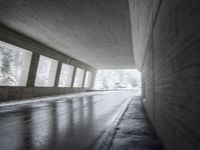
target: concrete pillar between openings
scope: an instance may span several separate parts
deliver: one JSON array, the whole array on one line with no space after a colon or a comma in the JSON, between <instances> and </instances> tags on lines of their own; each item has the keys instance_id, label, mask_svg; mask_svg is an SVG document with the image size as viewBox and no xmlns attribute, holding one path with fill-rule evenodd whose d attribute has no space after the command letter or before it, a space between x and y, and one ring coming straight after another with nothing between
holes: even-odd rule
<instances>
[{"instance_id":1,"label":"concrete pillar between openings","mask_svg":"<svg viewBox=\"0 0 200 150\"><path fill-rule=\"evenodd\" d=\"M83 79L82 88L84 88L84 85L86 77L86 72L88 71L84 70L84 74Z\"/></svg>"},{"instance_id":2,"label":"concrete pillar between openings","mask_svg":"<svg viewBox=\"0 0 200 150\"><path fill-rule=\"evenodd\" d=\"M27 81L27 87L34 87L34 85L36 77L39 60L39 56L41 56L37 53L33 53L32 55L30 67Z\"/></svg>"},{"instance_id":3,"label":"concrete pillar between openings","mask_svg":"<svg viewBox=\"0 0 200 150\"><path fill-rule=\"evenodd\" d=\"M94 71L92 73L91 85L90 86L91 89L94 88L95 84L96 74L98 72Z\"/></svg>"},{"instance_id":4,"label":"concrete pillar between openings","mask_svg":"<svg viewBox=\"0 0 200 150\"><path fill-rule=\"evenodd\" d=\"M56 75L54 86L57 87L58 87L60 74L61 72L62 62L59 61L58 63Z\"/></svg>"},{"instance_id":5,"label":"concrete pillar between openings","mask_svg":"<svg viewBox=\"0 0 200 150\"><path fill-rule=\"evenodd\" d=\"M73 89L73 87L75 76L76 71L77 67L75 65L74 68L72 78L71 86Z\"/></svg>"}]
</instances>

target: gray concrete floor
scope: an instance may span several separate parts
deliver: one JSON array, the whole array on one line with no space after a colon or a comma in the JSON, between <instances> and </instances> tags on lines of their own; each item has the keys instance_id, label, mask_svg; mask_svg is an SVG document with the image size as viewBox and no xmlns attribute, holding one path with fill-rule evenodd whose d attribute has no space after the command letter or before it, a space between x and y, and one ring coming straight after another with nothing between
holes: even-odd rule
<instances>
[{"instance_id":1,"label":"gray concrete floor","mask_svg":"<svg viewBox=\"0 0 200 150\"><path fill-rule=\"evenodd\" d=\"M105 139L103 143L99 149L104 150L164 150L164 148L154 130L144 110L140 97L134 97L130 103L120 119L115 127L110 132Z\"/></svg>"},{"instance_id":2,"label":"gray concrete floor","mask_svg":"<svg viewBox=\"0 0 200 150\"><path fill-rule=\"evenodd\" d=\"M27 103L4 107L0 107L0 150L27 150L31 149L44 150L63 150L72 150L101 149L104 144L106 139L110 136L111 138L107 140L107 147L104 146L104 148L116 149L127 148L127 143L129 143L133 148L138 150L137 145L143 150L147 150L140 146L140 145L146 144L147 140L149 149L156 150L160 149L159 142L145 115L140 109L139 101L133 101L134 93L129 91L113 92L102 94L95 94L77 96L72 98L65 98L63 97L54 101L39 101L36 103ZM140 138L137 133L142 133L144 134L139 134ZM127 128L129 130L123 130ZM139 120L136 118L140 117Z\"/></svg>"}]
</instances>

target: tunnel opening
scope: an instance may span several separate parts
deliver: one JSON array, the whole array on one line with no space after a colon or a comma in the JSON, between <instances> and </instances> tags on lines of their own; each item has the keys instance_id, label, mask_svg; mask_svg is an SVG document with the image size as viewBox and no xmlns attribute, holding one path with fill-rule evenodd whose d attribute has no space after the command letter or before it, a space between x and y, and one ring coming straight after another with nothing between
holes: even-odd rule
<instances>
[{"instance_id":1,"label":"tunnel opening","mask_svg":"<svg viewBox=\"0 0 200 150\"><path fill-rule=\"evenodd\" d=\"M117 69L111 70L111 69L109 70L97 70L97 73L95 81L94 89L97 90L134 90L138 92L139 95L141 92L141 72L136 69Z\"/></svg>"}]
</instances>

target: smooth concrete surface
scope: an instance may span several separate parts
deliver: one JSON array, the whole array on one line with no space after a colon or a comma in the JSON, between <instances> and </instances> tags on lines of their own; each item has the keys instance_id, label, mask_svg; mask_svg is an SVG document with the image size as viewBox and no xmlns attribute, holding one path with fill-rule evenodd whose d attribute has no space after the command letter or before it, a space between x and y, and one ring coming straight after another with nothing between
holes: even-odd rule
<instances>
[{"instance_id":1,"label":"smooth concrete surface","mask_svg":"<svg viewBox=\"0 0 200 150\"><path fill-rule=\"evenodd\" d=\"M0 107L0 150L27 150L31 149L44 150L63 150L82 150L89 149L93 150L96 144L101 142L101 138L107 129L112 126L112 125L124 111L129 103L132 99L134 95L133 91L121 92L107 92L100 94L96 93L89 95L81 95L81 98L77 93L77 97L66 98L56 99L53 101L43 101L35 103L28 103L11 105L6 107Z\"/></svg>"},{"instance_id":2,"label":"smooth concrete surface","mask_svg":"<svg viewBox=\"0 0 200 150\"><path fill-rule=\"evenodd\" d=\"M136 66L137 69L141 70L145 57L145 56L151 35L152 35L152 28L155 22L158 12L159 7L162 0L128 0L129 4L130 18L131 22L132 40L133 49Z\"/></svg>"},{"instance_id":3,"label":"smooth concrete surface","mask_svg":"<svg viewBox=\"0 0 200 150\"><path fill-rule=\"evenodd\" d=\"M132 48L131 32L128 1L126 0L96 0L98 1L90 0L86 0L82 1L78 0L63 0L61 1L45 0L28 1L20 0L16 1L10 0L1 0L0 5L0 24L31 38L57 51L70 56L87 64L91 65L95 68L104 68L108 69L117 68L134 68L134 60ZM0 35L4 33L0 31Z\"/></svg>"},{"instance_id":4,"label":"smooth concrete surface","mask_svg":"<svg viewBox=\"0 0 200 150\"><path fill-rule=\"evenodd\" d=\"M120 120L117 124L116 126L105 139L102 145L101 149L104 150L164 150L164 148L161 142L156 134L154 129L149 120L142 104L141 97L139 96L134 96L132 100L126 109Z\"/></svg>"},{"instance_id":5,"label":"smooth concrete surface","mask_svg":"<svg viewBox=\"0 0 200 150\"><path fill-rule=\"evenodd\" d=\"M29 98L45 96L50 96L62 94L78 93L82 92L86 92L87 90L87 88L74 88L56 87L18 87L14 86L16 87L0 87L0 102L10 101L18 101Z\"/></svg>"}]
</instances>

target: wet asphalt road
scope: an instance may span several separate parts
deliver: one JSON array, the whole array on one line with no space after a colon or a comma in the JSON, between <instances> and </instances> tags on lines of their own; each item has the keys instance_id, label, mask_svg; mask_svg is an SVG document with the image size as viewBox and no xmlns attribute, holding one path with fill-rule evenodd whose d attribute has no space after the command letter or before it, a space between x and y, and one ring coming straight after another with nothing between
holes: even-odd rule
<instances>
[{"instance_id":1,"label":"wet asphalt road","mask_svg":"<svg viewBox=\"0 0 200 150\"><path fill-rule=\"evenodd\" d=\"M117 119L124 111L134 94L132 91L127 91L123 92L113 92L102 94L94 94L78 97L71 98L67 98L55 99L55 101L44 101L35 103L23 104L12 106L4 107L0 107L0 150L30 150L28 149L47 150L55 149L62 150L82 150L93 149L99 143L101 138L105 132Z\"/></svg>"}]
</instances>

